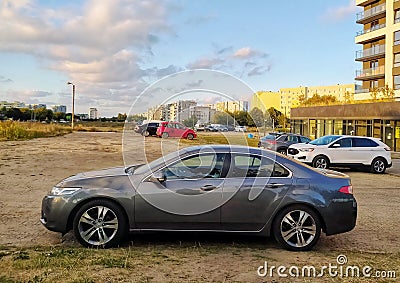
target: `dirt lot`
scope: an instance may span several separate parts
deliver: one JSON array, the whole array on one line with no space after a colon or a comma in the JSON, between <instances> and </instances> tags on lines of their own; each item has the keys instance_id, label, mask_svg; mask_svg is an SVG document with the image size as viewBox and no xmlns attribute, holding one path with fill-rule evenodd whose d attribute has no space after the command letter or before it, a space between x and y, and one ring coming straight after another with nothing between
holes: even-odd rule
<instances>
[{"instance_id":1,"label":"dirt lot","mask_svg":"<svg viewBox=\"0 0 400 283\"><path fill-rule=\"evenodd\" d=\"M0 247L60 246L71 247L77 246L70 234L62 238L60 234L48 231L39 223L41 200L54 184L66 177L79 172L113 166L123 165L121 139L122 133L88 133L76 132L62 137L38 139L26 141L0 142ZM378 175L363 172L345 171L351 176L357 200L359 204L359 213L357 227L349 233L328 237L323 236L314 253L290 253L282 250L271 240L224 236L207 236L205 241L213 247L216 245L221 247L209 253L204 260L213 260L212 267L204 261L198 271L207 273L211 268L213 272L208 274L207 280L225 281L225 277L220 276L228 265L236 281L253 281L255 267L263 263L263 257L273 259L277 262L306 262L312 257L317 262L328 255L333 256L343 253L353 255L360 253L387 255L389 257L400 253L399 237L400 233L399 207L400 199L400 177L388 174ZM265 242L266 252L261 255L258 262L252 264L250 278L245 271L238 272L246 262L247 247L243 249L239 256L228 249L235 242L242 242L258 249ZM160 240L158 236L140 237L133 239L133 245L146 246L150 241L173 244L185 242L193 242L197 247L203 236L193 235L173 235L171 240ZM155 282L166 279L158 273L169 273L177 267L166 264L159 267L159 272L144 268L142 272L157 273L151 277ZM125 150L130 152L127 160L131 161L143 162L144 156L137 148L125 146ZM144 142L151 147L150 153L159 149L159 139L149 138ZM168 151L176 148L176 140L171 140L164 149ZM143 144L143 137L132 134L132 139ZM156 153L147 157L151 160L161 154ZM188 262L199 263L195 257ZM169 279L178 278L173 275ZM334 257L329 260L335 262Z\"/></svg>"}]
</instances>

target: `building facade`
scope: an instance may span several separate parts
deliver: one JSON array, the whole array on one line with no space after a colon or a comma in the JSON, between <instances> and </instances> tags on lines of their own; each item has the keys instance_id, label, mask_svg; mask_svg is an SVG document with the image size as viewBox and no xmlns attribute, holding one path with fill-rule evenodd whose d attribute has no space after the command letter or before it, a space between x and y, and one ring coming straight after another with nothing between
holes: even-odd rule
<instances>
[{"instance_id":1,"label":"building facade","mask_svg":"<svg viewBox=\"0 0 400 283\"><path fill-rule=\"evenodd\" d=\"M394 95L397 100L400 96L400 0L356 0L356 5L364 9L356 15L356 22L364 27L358 32L355 38L355 43L362 47L357 51L355 60L361 63L361 69L357 70L355 79L361 83L361 87L356 91L355 100L362 100L371 99L374 90L386 87L394 90Z\"/></svg>"},{"instance_id":2,"label":"building facade","mask_svg":"<svg viewBox=\"0 0 400 283\"><path fill-rule=\"evenodd\" d=\"M52 108L53 112L57 112L66 113L67 109L65 105L54 105Z\"/></svg>"},{"instance_id":3,"label":"building facade","mask_svg":"<svg viewBox=\"0 0 400 283\"><path fill-rule=\"evenodd\" d=\"M259 91L254 94L251 98L250 105L251 109L256 108L260 109L264 112L265 112L270 108L272 107L280 111L281 111L281 93L279 92L265 91Z\"/></svg>"},{"instance_id":4,"label":"building facade","mask_svg":"<svg viewBox=\"0 0 400 283\"><path fill-rule=\"evenodd\" d=\"M99 118L98 113L98 112L97 108L96 108L93 107L89 109L89 119L93 119L95 120Z\"/></svg>"},{"instance_id":5,"label":"building facade","mask_svg":"<svg viewBox=\"0 0 400 283\"><path fill-rule=\"evenodd\" d=\"M373 103L369 103L327 106L301 107L292 109L293 118L291 121L291 132L298 133L308 136L312 139L331 134L367 136L379 138L395 151L400 151L400 102L377 102Z\"/></svg>"},{"instance_id":6,"label":"building facade","mask_svg":"<svg viewBox=\"0 0 400 283\"><path fill-rule=\"evenodd\" d=\"M237 101L224 101L218 102L212 106L218 111L222 111L220 112L228 111L234 113L232 112L241 111L249 111L249 105L248 101L239 100Z\"/></svg>"}]
</instances>

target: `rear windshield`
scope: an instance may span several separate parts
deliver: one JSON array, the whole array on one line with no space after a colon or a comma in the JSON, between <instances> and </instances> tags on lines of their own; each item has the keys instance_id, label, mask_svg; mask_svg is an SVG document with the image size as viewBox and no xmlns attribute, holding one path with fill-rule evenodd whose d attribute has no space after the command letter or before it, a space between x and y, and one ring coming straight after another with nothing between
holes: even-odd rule
<instances>
[{"instance_id":1,"label":"rear windshield","mask_svg":"<svg viewBox=\"0 0 400 283\"><path fill-rule=\"evenodd\" d=\"M277 138L277 135L270 134L266 136L262 138L260 139L262 140L273 140Z\"/></svg>"}]
</instances>

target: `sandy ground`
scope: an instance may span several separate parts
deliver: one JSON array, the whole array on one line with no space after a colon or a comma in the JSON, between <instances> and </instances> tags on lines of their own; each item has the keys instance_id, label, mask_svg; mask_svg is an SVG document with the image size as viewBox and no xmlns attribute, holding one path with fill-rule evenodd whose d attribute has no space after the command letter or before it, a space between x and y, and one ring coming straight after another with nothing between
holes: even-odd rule
<instances>
[{"instance_id":1,"label":"sandy ground","mask_svg":"<svg viewBox=\"0 0 400 283\"><path fill-rule=\"evenodd\" d=\"M11 246L52 245L58 244L69 245L73 240L66 237L62 238L60 234L47 231L39 222L42 197L60 180L79 172L115 166L124 164L122 156L122 133L94 133L76 132L62 137L37 139L25 141L0 142L0 245ZM383 175L376 175L364 172L344 171L351 176L357 200L359 204L359 213L357 227L349 233L328 237L323 236L316 249L320 251L346 250L391 253L400 252L400 247L398 237L400 233L400 213L398 208L400 201L400 177L387 174ZM148 146L150 153L159 150L159 138L147 138L145 142L141 136L131 133L129 139ZM136 146L125 146L124 150L129 152L129 162L135 161L135 155L138 162L144 162L144 156ZM176 148L177 141L171 139L166 146L171 150ZM149 156L149 160L159 156L159 152Z\"/></svg>"}]
</instances>

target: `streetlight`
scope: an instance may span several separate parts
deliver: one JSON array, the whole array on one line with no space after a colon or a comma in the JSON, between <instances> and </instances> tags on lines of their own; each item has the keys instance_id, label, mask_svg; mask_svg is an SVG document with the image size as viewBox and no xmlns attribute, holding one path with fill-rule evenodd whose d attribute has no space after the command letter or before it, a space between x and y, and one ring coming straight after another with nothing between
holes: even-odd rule
<instances>
[{"instance_id":1,"label":"streetlight","mask_svg":"<svg viewBox=\"0 0 400 283\"><path fill-rule=\"evenodd\" d=\"M75 85L73 83L69 82L66 84L71 85L72 85L72 112L71 125L72 131L74 128L74 108L75 92Z\"/></svg>"}]
</instances>

